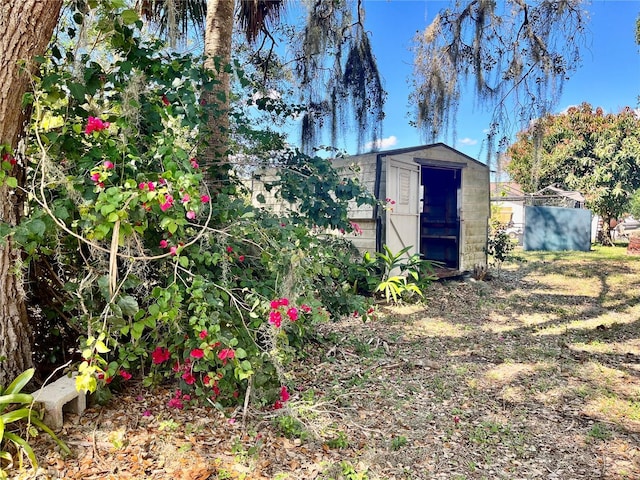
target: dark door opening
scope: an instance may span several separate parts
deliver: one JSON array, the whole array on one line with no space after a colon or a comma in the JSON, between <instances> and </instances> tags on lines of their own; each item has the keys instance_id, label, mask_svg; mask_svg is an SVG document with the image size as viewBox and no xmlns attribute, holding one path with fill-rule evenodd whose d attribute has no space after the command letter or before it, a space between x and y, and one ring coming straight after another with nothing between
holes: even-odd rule
<instances>
[{"instance_id":1,"label":"dark door opening","mask_svg":"<svg viewBox=\"0 0 640 480\"><path fill-rule=\"evenodd\" d=\"M460 229L460 213L458 205L458 199L461 186L461 170L453 168L439 168L422 166L421 171L422 206L420 216L420 253L424 259L440 262L449 268L459 269Z\"/></svg>"}]
</instances>

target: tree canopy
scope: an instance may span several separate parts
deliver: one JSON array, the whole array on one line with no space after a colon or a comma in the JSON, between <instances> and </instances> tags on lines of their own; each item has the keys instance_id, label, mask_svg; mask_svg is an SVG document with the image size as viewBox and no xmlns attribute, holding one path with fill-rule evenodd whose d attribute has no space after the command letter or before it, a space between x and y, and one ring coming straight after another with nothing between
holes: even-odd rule
<instances>
[{"instance_id":1,"label":"tree canopy","mask_svg":"<svg viewBox=\"0 0 640 480\"><path fill-rule=\"evenodd\" d=\"M580 191L585 195L588 207L605 219L618 217L626 210L630 196L640 185L640 117L629 107L616 114L606 113L600 108L595 109L586 102L579 106L569 108L566 113L545 116L517 135L517 141L507 149L508 162L506 168L514 180L521 184L524 192L534 192L540 188L553 184Z\"/></svg>"},{"instance_id":2,"label":"tree canopy","mask_svg":"<svg viewBox=\"0 0 640 480\"><path fill-rule=\"evenodd\" d=\"M579 50L584 36L586 14L580 0L540 1L511 0L503 2L474 0L463 2L457 1L454 7L441 11L428 28L416 35L412 99L415 106L414 121L428 140L438 137L445 129L454 127L449 120L455 119L456 110L467 81L472 80L478 105L492 111L492 121L489 130L490 148L496 141L504 147L512 123L522 125L549 112L559 98L564 81L580 62Z\"/></svg>"}]
</instances>

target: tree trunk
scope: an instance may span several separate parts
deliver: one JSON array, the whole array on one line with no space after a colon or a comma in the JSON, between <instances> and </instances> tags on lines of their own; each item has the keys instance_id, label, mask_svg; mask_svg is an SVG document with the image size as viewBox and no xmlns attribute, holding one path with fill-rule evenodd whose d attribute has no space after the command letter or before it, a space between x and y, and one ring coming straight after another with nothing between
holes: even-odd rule
<instances>
[{"instance_id":1,"label":"tree trunk","mask_svg":"<svg viewBox=\"0 0 640 480\"><path fill-rule=\"evenodd\" d=\"M8 146L10 151L14 151L24 133L25 114L21 107L22 98L29 86L29 76L21 71L21 61L31 62L35 56L42 55L45 51L57 22L63 0L2 0L0 7L0 88L0 145ZM19 373L32 365L30 335L22 281L20 252L9 237L6 242L0 245L0 385L6 385ZM0 221L13 226L19 223L23 207L22 197L4 184L0 189ZM10 174L20 180L24 178L24 166L19 160Z\"/></svg>"},{"instance_id":2,"label":"tree trunk","mask_svg":"<svg viewBox=\"0 0 640 480\"><path fill-rule=\"evenodd\" d=\"M228 179L229 119L230 76L225 67L230 64L235 5L235 0L208 0L207 7L204 50L205 58L205 67L215 73L217 82L212 90L205 95L204 99L209 110L209 115L207 123L207 144L201 159L206 172L206 181L209 188L213 191L219 191L224 185Z\"/></svg>"}]
</instances>

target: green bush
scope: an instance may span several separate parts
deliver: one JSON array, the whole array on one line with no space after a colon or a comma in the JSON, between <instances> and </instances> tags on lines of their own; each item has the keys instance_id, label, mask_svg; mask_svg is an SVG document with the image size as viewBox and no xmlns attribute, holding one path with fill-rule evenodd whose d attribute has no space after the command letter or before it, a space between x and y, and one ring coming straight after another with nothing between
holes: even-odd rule
<instances>
[{"instance_id":1,"label":"green bush","mask_svg":"<svg viewBox=\"0 0 640 480\"><path fill-rule=\"evenodd\" d=\"M232 174L218 168L214 191L205 186L205 167L197 156L208 139L200 133L208 117L221 114L203 100L214 81L196 56L167 53L159 42L143 40L136 22L124 22L115 12L105 12L94 33L109 50L99 57L84 49L55 47L39 78L34 78L34 92L24 100L32 105L30 161L31 209L24 222L9 233L24 250L26 261L50 263L54 278L36 279L59 303L43 305L45 319L62 311L71 330L86 332L79 345L82 357L76 378L78 389L108 393L138 374L148 386L169 380L177 385L170 407L185 408L195 395L218 406L241 403L248 388L266 405L280 385L282 366L292 359L315 323L355 312L365 316L370 301L358 293L357 274L347 242L324 235L310 226L348 230L346 209L349 198L366 201L357 183L336 174L326 160L306 157L295 151L273 164L285 174L280 189L289 201L301 194L304 216L277 217L247 204ZM246 125L243 112L234 110L231 119ZM320 193L309 202L308 188ZM242 71L234 71L245 82Z\"/></svg>"}]
</instances>

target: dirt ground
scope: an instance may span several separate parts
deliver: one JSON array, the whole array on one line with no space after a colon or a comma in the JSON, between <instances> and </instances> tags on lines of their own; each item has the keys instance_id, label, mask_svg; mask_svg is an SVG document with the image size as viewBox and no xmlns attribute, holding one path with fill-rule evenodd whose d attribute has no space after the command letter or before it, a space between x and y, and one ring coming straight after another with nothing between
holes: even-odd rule
<instances>
[{"instance_id":1,"label":"dirt ground","mask_svg":"<svg viewBox=\"0 0 640 480\"><path fill-rule=\"evenodd\" d=\"M61 436L75 453L63 459L44 435L35 442L40 464L37 479L293 479L461 479L640 479L640 257L627 256L621 247L580 254L520 254L521 261L508 263L487 282L451 281L435 284L427 293L427 304L380 308L378 319L365 323L353 318L322 326L307 355L290 374L292 397L283 409L222 412L200 407L180 411L166 407L172 391L148 391L137 386L119 396L106 408L92 408L79 418L69 415ZM33 472L25 471L16 478L34 478Z\"/></svg>"}]
</instances>

